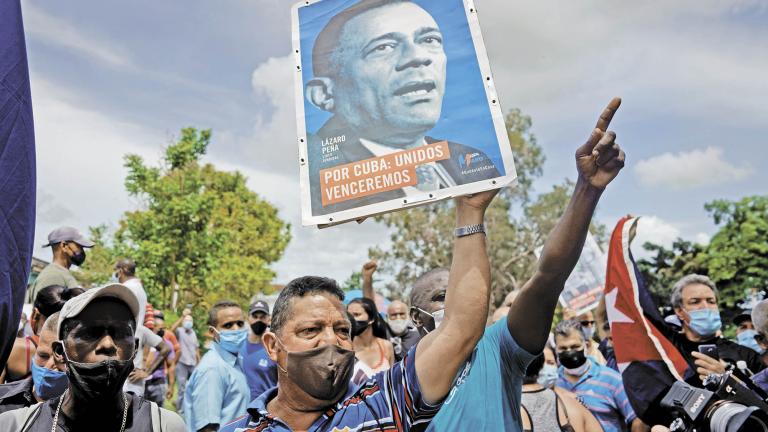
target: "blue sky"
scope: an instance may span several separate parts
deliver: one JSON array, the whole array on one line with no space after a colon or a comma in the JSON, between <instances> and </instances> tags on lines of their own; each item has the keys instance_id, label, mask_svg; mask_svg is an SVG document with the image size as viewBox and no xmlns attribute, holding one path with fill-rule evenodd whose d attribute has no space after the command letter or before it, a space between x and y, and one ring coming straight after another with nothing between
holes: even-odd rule
<instances>
[{"instance_id":1,"label":"blue sky","mask_svg":"<svg viewBox=\"0 0 768 432\"><path fill-rule=\"evenodd\" d=\"M321 231L300 226L289 2L281 0L152 2L144 0L127 3L110 0L67 2L23 0L37 137L39 194L36 244L43 244L48 231L63 223L81 228L106 222L114 227L122 213L142 205L124 194L122 155L133 152L155 161L182 126L213 128L214 138L207 160L227 170L240 170L249 177L250 187L276 205L284 218L292 222L294 240L276 267L279 283L304 274L321 274L344 279L365 261L367 247L388 242L386 229L370 221ZM768 7L763 1L655 0L644 2L527 2L520 0L476 0L476 4L502 106L507 110L517 106L533 117L533 130L547 157L544 176L535 185L540 192L575 174L572 152L587 136L604 104L617 94L625 100L612 125L628 155L628 165L617 181L609 187L598 210L598 220L611 226L624 213L646 216L640 236L667 244L676 236L705 241L716 229L702 207L709 200L766 193L768 153L768 55ZM36 248L36 256L49 260L51 252Z\"/></svg>"}]
</instances>

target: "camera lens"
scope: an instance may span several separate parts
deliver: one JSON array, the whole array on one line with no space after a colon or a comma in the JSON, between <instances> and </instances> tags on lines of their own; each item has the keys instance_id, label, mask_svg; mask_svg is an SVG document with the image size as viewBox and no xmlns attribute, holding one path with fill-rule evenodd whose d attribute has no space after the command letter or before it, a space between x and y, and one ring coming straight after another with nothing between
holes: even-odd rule
<instances>
[{"instance_id":1,"label":"camera lens","mask_svg":"<svg viewBox=\"0 0 768 432\"><path fill-rule=\"evenodd\" d=\"M710 414L710 430L713 432L735 432L739 431L750 432L768 432L768 414L755 407L747 407L740 404L729 402L719 404Z\"/></svg>"}]
</instances>

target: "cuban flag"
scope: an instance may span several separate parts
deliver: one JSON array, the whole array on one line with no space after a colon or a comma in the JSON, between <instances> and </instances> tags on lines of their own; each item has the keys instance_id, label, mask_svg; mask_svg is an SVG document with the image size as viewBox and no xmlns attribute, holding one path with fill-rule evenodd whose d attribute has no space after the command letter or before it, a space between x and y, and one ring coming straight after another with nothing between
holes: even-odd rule
<instances>
[{"instance_id":1,"label":"cuban flag","mask_svg":"<svg viewBox=\"0 0 768 432\"><path fill-rule=\"evenodd\" d=\"M0 5L0 367L4 367L14 341L18 326L29 274L31 257L33 249L35 218L35 190L36 186L34 134L28 68L20 4L19 0L1 0Z\"/></svg>"},{"instance_id":2,"label":"cuban flag","mask_svg":"<svg viewBox=\"0 0 768 432\"><path fill-rule=\"evenodd\" d=\"M683 357L661 330L665 324L644 284L630 251L630 244L638 218L627 216L619 221L611 236L608 254L606 281L604 294L617 363L622 376L626 393L631 404L637 415L647 423L652 424L666 420L666 415L658 409L653 409L675 381L686 379L694 374Z\"/></svg>"}]
</instances>

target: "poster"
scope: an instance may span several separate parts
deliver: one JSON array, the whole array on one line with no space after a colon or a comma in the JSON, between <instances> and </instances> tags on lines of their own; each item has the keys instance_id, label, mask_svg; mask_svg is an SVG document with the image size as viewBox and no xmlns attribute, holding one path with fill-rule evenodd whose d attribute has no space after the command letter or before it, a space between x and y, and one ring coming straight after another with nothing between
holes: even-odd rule
<instances>
[{"instance_id":1,"label":"poster","mask_svg":"<svg viewBox=\"0 0 768 432\"><path fill-rule=\"evenodd\" d=\"M576 311L577 315L593 309L598 305L603 291L607 262L607 258L592 235L588 233L581 255L573 271L565 283L565 287L560 297L560 302L563 307Z\"/></svg>"},{"instance_id":2,"label":"poster","mask_svg":"<svg viewBox=\"0 0 768 432\"><path fill-rule=\"evenodd\" d=\"M297 3L292 10L295 85L303 225L333 224L456 196L497 188L514 182L516 175L508 138L482 38L475 7L471 0L316 0Z\"/></svg>"}]
</instances>

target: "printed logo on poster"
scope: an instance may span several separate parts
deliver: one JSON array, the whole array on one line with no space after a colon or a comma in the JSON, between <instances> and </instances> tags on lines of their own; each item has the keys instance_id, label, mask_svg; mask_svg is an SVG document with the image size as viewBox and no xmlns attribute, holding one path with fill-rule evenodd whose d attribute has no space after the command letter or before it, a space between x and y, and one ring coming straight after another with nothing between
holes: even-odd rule
<instances>
[{"instance_id":1,"label":"printed logo on poster","mask_svg":"<svg viewBox=\"0 0 768 432\"><path fill-rule=\"evenodd\" d=\"M301 181L302 221L303 225L329 225L461 195L497 188L515 182L516 174L507 134L481 34L476 10L471 0L318 0L296 3L292 10L294 52L296 57L295 84Z\"/></svg>"}]
</instances>

